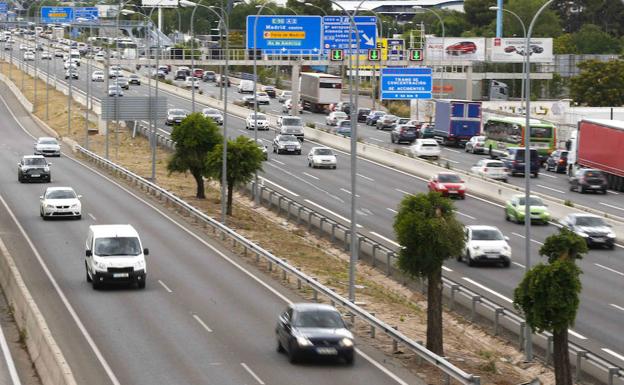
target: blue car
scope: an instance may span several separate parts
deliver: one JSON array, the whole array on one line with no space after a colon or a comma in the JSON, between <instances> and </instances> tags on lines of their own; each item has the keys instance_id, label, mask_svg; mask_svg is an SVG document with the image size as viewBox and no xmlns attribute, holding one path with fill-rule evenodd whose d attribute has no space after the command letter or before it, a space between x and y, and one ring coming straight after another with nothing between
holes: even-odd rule
<instances>
[{"instance_id":1,"label":"blue car","mask_svg":"<svg viewBox=\"0 0 624 385\"><path fill-rule=\"evenodd\" d=\"M504 162L505 166L509 171L509 176L514 176L518 174L524 175L525 171L525 148L517 147L509 147L506 154L500 160ZM540 157L536 149L530 149L530 159L531 157L530 172L534 177L538 177L539 171L541 167L541 162Z\"/></svg>"}]
</instances>

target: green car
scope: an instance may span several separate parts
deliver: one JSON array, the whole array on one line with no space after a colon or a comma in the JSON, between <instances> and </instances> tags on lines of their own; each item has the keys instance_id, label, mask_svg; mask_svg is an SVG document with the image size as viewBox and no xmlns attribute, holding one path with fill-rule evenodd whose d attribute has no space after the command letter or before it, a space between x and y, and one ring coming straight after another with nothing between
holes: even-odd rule
<instances>
[{"instance_id":1,"label":"green car","mask_svg":"<svg viewBox=\"0 0 624 385\"><path fill-rule=\"evenodd\" d=\"M506 202L505 211L505 218L509 221L514 221L518 223L523 223L525 218L525 196L520 194L512 196L512 199ZM535 196L530 196L530 202L531 222L539 222L547 225L551 218L547 207L539 197Z\"/></svg>"}]
</instances>

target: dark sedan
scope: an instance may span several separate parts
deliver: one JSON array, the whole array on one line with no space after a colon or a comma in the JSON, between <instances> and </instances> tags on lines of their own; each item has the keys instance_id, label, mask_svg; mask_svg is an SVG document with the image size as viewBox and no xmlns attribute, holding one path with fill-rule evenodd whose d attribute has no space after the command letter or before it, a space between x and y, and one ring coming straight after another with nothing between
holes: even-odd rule
<instances>
[{"instance_id":1,"label":"dark sedan","mask_svg":"<svg viewBox=\"0 0 624 385\"><path fill-rule=\"evenodd\" d=\"M546 161L546 171L554 171L558 173L565 173L567 169L567 163L568 151L562 150L557 150L552 152Z\"/></svg>"},{"instance_id":2,"label":"dark sedan","mask_svg":"<svg viewBox=\"0 0 624 385\"><path fill-rule=\"evenodd\" d=\"M352 365L354 361L354 344L353 335L348 329L339 312L332 306L324 304L310 303L291 304L279 317L276 328L277 346L277 352L286 352L291 363L295 363L300 359L306 357L331 357L342 358L348 365Z\"/></svg>"},{"instance_id":3,"label":"dark sedan","mask_svg":"<svg viewBox=\"0 0 624 385\"><path fill-rule=\"evenodd\" d=\"M583 193L590 191L599 192L606 194L607 192L607 179L605 175L601 170L593 169L579 169L573 177L570 178L570 191L576 191Z\"/></svg>"},{"instance_id":4,"label":"dark sedan","mask_svg":"<svg viewBox=\"0 0 624 385\"><path fill-rule=\"evenodd\" d=\"M391 135L391 143L398 143L404 142L413 143L417 138L417 130L416 126L406 125L398 125L392 130Z\"/></svg>"}]
</instances>

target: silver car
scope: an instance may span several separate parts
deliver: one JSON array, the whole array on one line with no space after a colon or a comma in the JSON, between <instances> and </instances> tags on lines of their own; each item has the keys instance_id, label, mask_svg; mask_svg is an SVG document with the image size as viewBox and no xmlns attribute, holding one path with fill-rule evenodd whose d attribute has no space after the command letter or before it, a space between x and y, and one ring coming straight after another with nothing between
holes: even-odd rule
<instances>
[{"instance_id":1,"label":"silver car","mask_svg":"<svg viewBox=\"0 0 624 385\"><path fill-rule=\"evenodd\" d=\"M223 114L218 110L214 108L205 108L201 111L205 118L206 117L211 119L216 123L219 125L223 125Z\"/></svg>"},{"instance_id":2,"label":"silver car","mask_svg":"<svg viewBox=\"0 0 624 385\"><path fill-rule=\"evenodd\" d=\"M34 144L34 154L37 155L50 156L54 156L61 157L61 150L60 146L58 142L55 138L51 137L40 137Z\"/></svg>"},{"instance_id":3,"label":"silver car","mask_svg":"<svg viewBox=\"0 0 624 385\"><path fill-rule=\"evenodd\" d=\"M301 144L297 138L293 135L285 135L281 134L276 136L273 142L273 152L277 154L286 153L301 155Z\"/></svg>"}]
</instances>

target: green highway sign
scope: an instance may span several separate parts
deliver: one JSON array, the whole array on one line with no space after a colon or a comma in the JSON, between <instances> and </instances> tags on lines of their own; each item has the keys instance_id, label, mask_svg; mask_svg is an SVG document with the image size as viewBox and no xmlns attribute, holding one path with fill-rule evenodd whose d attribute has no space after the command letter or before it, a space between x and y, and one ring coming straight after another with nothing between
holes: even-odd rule
<instances>
[{"instance_id":1,"label":"green highway sign","mask_svg":"<svg viewBox=\"0 0 624 385\"><path fill-rule=\"evenodd\" d=\"M344 50L342 49L331 49L330 52L330 60L333 61L343 61L344 59Z\"/></svg>"},{"instance_id":2,"label":"green highway sign","mask_svg":"<svg viewBox=\"0 0 624 385\"><path fill-rule=\"evenodd\" d=\"M381 59L381 49L369 49L368 52L368 60L371 61L380 61Z\"/></svg>"},{"instance_id":3,"label":"green highway sign","mask_svg":"<svg viewBox=\"0 0 624 385\"><path fill-rule=\"evenodd\" d=\"M423 50L421 49L410 49L409 52L409 60L412 61L423 61Z\"/></svg>"}]
</instances>

